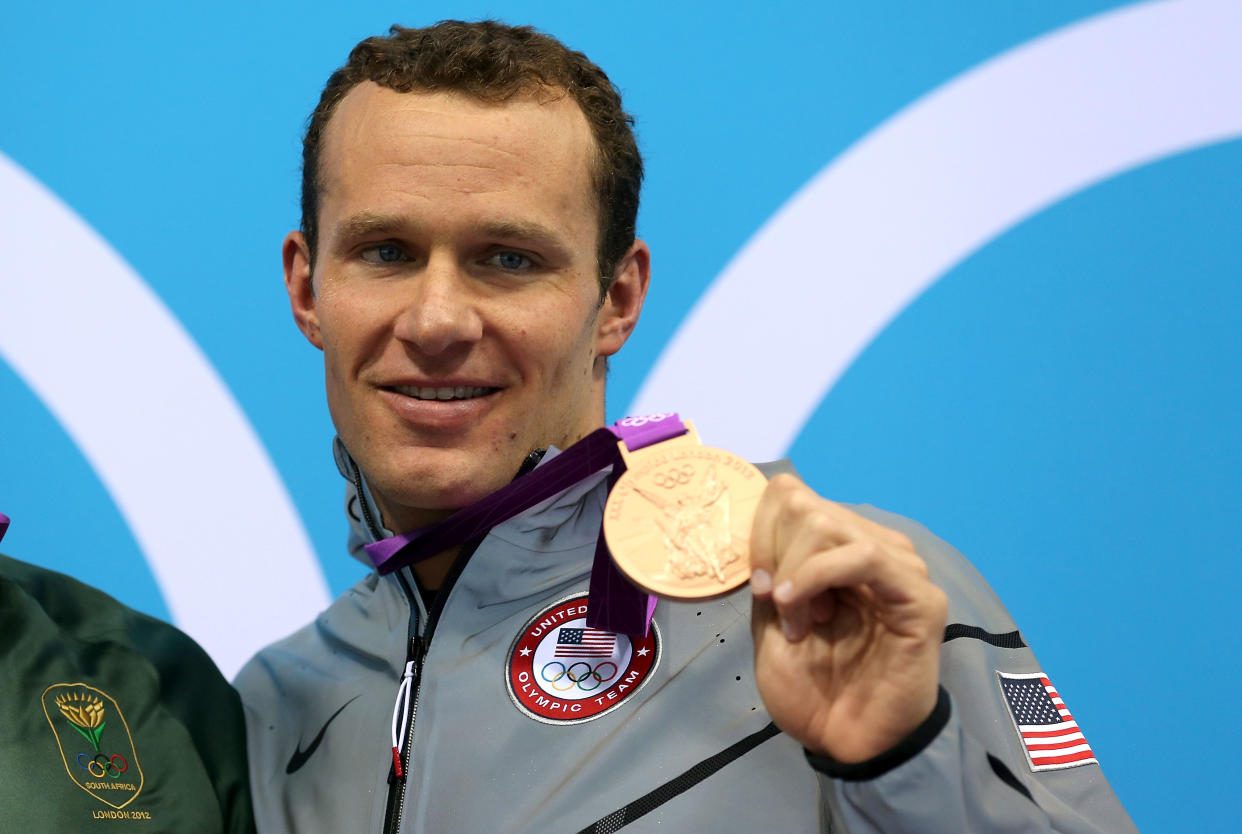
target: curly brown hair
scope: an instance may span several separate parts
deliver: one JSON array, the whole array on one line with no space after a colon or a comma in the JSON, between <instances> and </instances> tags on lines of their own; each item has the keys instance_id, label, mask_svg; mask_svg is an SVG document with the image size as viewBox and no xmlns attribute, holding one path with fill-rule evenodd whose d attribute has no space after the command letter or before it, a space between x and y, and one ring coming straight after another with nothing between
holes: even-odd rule
<instances>
[{"instance_id":1,"label":"curly brown hair","mask_svg":"<svg viewBox=\"0 0 1242 834\"><path fill-rule=\"evenodd\" d=\"M340 102L355 85L368 80L398 92L447 90L467 94L482 101L500 103L518 95L547 91L571 96L588 120L596 146L591 174L599 208L599 239L597 258L602 292L606 290L617 263L634 241L643 167L633 131L633 118L623 110L619 91L597 65L553 38L527 26L514 27L492 20L469 22L448 20L420 29L391 26L388 36L367 38L354 47L345 65L332 74L310 119L303 143L301 226L313 263L318 237L319 156L323 131Z\"/></svg>"}]
</instances>

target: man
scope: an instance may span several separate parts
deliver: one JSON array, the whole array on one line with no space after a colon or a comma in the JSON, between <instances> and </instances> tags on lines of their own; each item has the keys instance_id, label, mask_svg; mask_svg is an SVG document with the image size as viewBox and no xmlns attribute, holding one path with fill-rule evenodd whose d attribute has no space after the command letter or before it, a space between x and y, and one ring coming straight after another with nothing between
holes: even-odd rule
<instances>
[{"instance_id":1,"label":"man","mask_svg":"<svg viewBox=\"0 0 1242 834\"><path fill-rule=\"evenodd\" d=\"M917 525L876 510L857 511L826 501L775 463L750 530L751 585L706 603L660 601L651 628L603 629L588 614L588 585L610 480L598 466L555 494L382 578L372 573L305 629L260 653L240 674L261 828L294 831L654 830L1043 831L1127 830L1132 827L1005 611L966 561ZM579 454L603 423L606 364L636 326L648 286L651 253L633 234L642 165L619 96L602 72L582 56L527 28L449 22L363 41L327 85L304 139L303 226L284 240L285 276L295 320L307 339L322 351L339 468L349 481L355 546L434 525L456 511L488 517L496 504ZM1039 722L1055 724L1056 741L1040 744Z\"/></svg>"},{"instance_id":2,"label":"man","mask_svg":"<svg viewBox=\"0 0 1242 834\"><path fill-rule=\"evenodd\" d=\"M0 748L8 764L0 789L5 832L106 832L124 830L245 834L254 830L245 753L245 730L239 698L201 648L174 627L131 610L107 595L63 575L0 555L0 674L5 696L0 699ZM10 521L0 514L0 540Z\"/></svg>"}]
</instances>

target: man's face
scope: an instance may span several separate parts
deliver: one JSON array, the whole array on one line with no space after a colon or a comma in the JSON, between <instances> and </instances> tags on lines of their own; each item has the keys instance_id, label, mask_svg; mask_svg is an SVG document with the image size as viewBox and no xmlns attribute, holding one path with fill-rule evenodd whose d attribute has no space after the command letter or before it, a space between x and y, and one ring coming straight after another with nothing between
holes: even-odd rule
<instances>
[{"instance_id":1,"label":"man's face","mask_svg":"<svg viewBox=\"0 0 1242 834\"><path fill-rule=\"evenodd\" d=\"M291 233L284 246L286 278L295 317L309 340L324 351L328 404L337 430L366 475L390 529L413 530L508 483L530 450L551 445L564 448L603 423L604 358L620 349L637 319L647 284L648 254L641 241L621 260L613 286L601 306L596 261L599 210L590 183L591 135L584 116L568 96L549 101L525 95L496 106L454 93L399 93L368 82L350 90L326 127L321 154L320 235L313 277L302 235Z\"/></svg>"}]
</instances>

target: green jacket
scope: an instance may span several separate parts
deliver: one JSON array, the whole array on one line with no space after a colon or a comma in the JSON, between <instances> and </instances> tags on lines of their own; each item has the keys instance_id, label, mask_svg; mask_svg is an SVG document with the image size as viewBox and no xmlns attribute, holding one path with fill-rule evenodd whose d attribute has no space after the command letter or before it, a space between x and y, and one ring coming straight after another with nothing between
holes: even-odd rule
<instances>
[{"instance_id":1,"label":"green jacket","mask_svg":"<svg viewBox=\"0 0 1242 834\"><path fill-rule=\"evenodd\" d=\"M254 832L245 750L245 730L238 696L200 647L176 628L132 610L103 593L62 575L0 555L0 763L0 830L19 832L213 832Z\"/></svg>"}]
</instances>

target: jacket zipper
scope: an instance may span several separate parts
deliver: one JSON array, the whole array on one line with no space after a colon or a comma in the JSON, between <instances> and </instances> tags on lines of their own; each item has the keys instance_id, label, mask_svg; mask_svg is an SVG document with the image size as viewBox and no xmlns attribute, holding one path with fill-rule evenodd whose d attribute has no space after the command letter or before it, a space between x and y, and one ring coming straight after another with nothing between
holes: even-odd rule
<instances>
[{"instance_id":1,"label":"jacket zipper","mask_svg":"<svg viewBox=\"0 0 1242 834\"><path fill-rule=\"evenodd\" d=\"M399 755L394 755L394 765L389 777L390 788L385 826L385 834L397 834L404 809L405 790L414 732L414 724L417 714L418 694L425 651L421 638L416 635L411 639L407 663L413 663L414 672L411 687L408 725L404 740L404 748ZM400 772L396 769L399 761L401 768Z\"/></svg>"},{"instance_id":2,"label":"jacket zipper","mask_svg":"<svg viewBox=\"0 0 1242 834\"><path fill-rule=\"evenodd\" d=\"M465 544L437 593L434 604L420 635L417 625L421 608L418 592L411 587L404 575L408 569L404 569L395 574L411 606L411 632L407 662L414 662L414 673L411 680L409 720L403 750L400 756L403 773L402 777L397 777L395 765L390 770L389 782L390 786L384 830L385 834L397 834L403 816L405 795L412 757L412 748L423 670L434 631L452 588L482 539L477 539Z\"/></svg>"},{"instance_id":3,"label":"jacket zipper","mask_svg":"<svg viewBox=\"0 0 1242 834\"><path fill-rule=\"evenodd\" d=\"M408 725L403 750L394 760L389 777L389 792L384 827L385 834L398 834L404 810L404 802L412 755L412 748L423 668L435 628L453 586L485 536L462 544L462 549L437 592L432 610L428 613L425 627L420 631L418 624L422 603L418 593L411 587L404 574L408 572L415 582L412 569L406 568L394 574L403 590L411 607L409 648L406 663L414 662L409 698L410 708ZM364 497L360 470L355 465L353 476L364 518L374 537L379 538L381 534L367 507ZM536 449L527 456L515 476L519 477L534 468L546 453L546 449ZM396 761L401 763L402 775L397 777Z\"/></svg>"},{"instance_id":4,"label":"jacket zipper","mask_svg":"<svg viewBox=\"0 0 1242 834\"><path fill-rule=\"evenodd\" d=\"M394 834L398 831L404 804L404 798L411 752L418 698L426 649L419 625L422 607L417 594L406 577L407 569L393 574L406 596L411 609L406 666L413 671L408 698L408 718L404 740L404 747L398 756L394 754L394 761L389 774L389 792L383 829L386 834ZM399 707L395 704L394 711Z\"/></svg>"}]
</instances>

